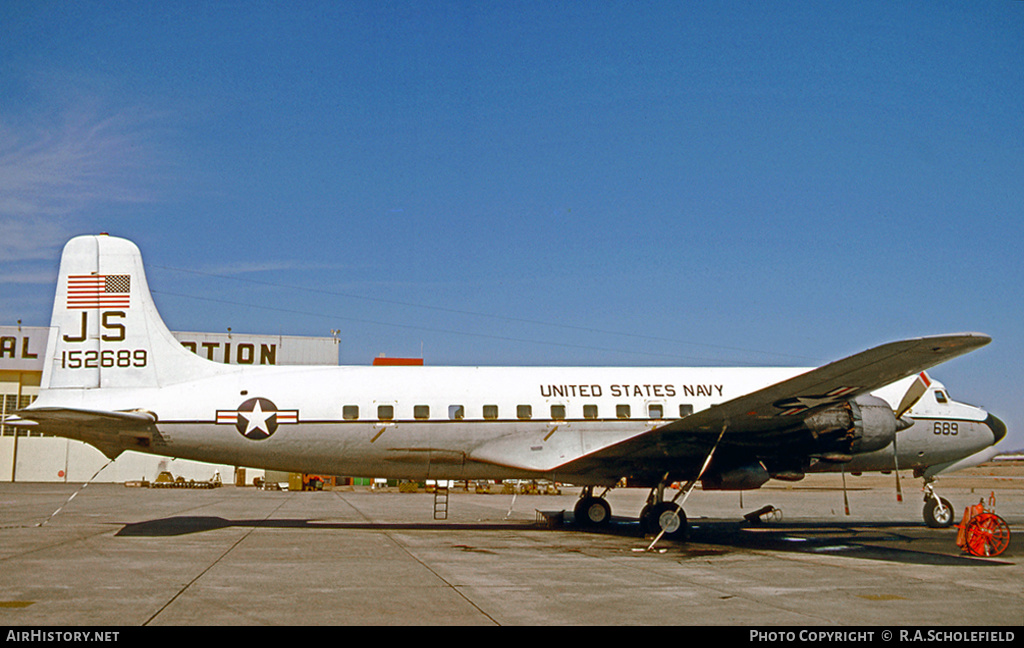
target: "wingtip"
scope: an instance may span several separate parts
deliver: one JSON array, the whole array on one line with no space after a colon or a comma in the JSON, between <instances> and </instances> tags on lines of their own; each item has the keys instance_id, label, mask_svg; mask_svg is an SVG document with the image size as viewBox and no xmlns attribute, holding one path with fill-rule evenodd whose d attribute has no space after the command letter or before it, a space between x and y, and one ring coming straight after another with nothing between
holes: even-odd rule
<instances>
[{"instance_id":1,"label":"wingtip","mask_svg":"<svg viewBox=\"0 0 1024 648\"><path fill-rule=\"evenodd\" d=\"M940 343L944 346L960 346L964 345L974 347L978 347L986 345L992 341L991 336L978 332L963 332L950 334L926 336L920 339Z\"/></svg>"}]
</instances>

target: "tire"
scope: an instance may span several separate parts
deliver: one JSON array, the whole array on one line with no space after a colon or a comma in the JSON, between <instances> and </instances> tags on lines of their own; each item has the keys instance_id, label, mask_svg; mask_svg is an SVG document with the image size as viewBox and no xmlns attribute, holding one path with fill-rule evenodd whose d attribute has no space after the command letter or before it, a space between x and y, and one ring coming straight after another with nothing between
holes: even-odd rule
<instances>
[{"instance_id":1,"label":"tire","mask_svg":"<svg viewBox=\"0 0 1024 648\"><path fill-rule=\"evenodd\" d=\"M650 515L651 505L650 504L644 506L639 515L639 522L641 530L644 535L651 535L657 533L655 529L655 522L652 520Z\"/></svg>"},{"instance_id":2,"label":"tire","mask_svg":"<svg viewBox=\"0 0 1024 648\"><path fill-rule=\"evenodd\" d=\"M953 507L949 501L944 498L938 498L941 502L941 509L933 496L926 500L923 510L923 519L927 526L931 528L947 528L953 525L955 516Z\"/></svg>"},{"instance_id":3,"label":"tire","mask_svg":"<svg viewBox=\"0 0 1024 648\"><path fill-rule=\"evenodd\" d=\"M685 540L688 529L688 524L686 516L683 510L675 504L670 502L662 502L645 508L641 518L641 525L646 534L656 535L665 531L662 537L672 540Z\"/></svg>"},{"instance_id":4,"label":"tire","mask_svg":"<svg viewBox=\"0 0 1024 648\"><path fill-rule=\"evenodd\" d=\"M574 519L578 525L588 527L594 527L606 525L610 522L611 516L611 508L607 501L602 498L596 497L584 497L579 500L574 508Z\"/></svg>"}]
</instances>

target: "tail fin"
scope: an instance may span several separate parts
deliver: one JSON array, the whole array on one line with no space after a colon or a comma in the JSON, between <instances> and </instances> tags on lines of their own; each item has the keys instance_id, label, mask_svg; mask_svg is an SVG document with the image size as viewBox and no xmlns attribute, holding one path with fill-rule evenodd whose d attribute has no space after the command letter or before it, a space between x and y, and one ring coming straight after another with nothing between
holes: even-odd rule
<instances>
[{"instance_id":1,"label":"tail fin","mask_svg":"<svg viewBox=\"0 0 1024 648\"><path fill-rule=\"evenodd\" d=\"M182 347L165 326L157 311L148 288L140 252L134 243L124 239L103 235L77 237L66 243L61 260L42 384L43 389L69 389L155 387L182 382L221 372L223 367L198 357Z\"/></svg>"}]
</instances>

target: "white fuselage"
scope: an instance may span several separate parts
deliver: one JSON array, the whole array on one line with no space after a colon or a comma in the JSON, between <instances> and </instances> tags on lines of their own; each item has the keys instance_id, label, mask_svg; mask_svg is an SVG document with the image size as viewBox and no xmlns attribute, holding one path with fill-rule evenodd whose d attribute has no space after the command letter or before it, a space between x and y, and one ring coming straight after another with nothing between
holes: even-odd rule
<instances>
[{"instance_id":1,"label":"white fuselage","mask_svg":"<svg viewBox=\"0 0 1024 648\"><path fill-rule=\"evenodd\" d=\"M222 369L215 375L168 387L89 390L60 390L62 404L86 408L146 410L156 415L158 435L146 451L170 456L310 473L413 479L460 479L549 478L579 482L587 477L558 471L560 465L687 415L807 371L797 368L425 367L251 367ZM913 414L920 421L899 435L900 466L906 468L959 459L994 442L981 410L956 403L927 405L927 394ZM893 466L892 447L856 457L846 470L883 470ZM278 415L261 421L250 413L238 413L243 402L265 398L263 417L272 409ZM935 421L956 421L956 434L932 434ZM904 388L898 382L891 391L898 395Z\"/></svg>"},{"instance_id":2,"label":"white fuselage","mask_svg":"<svg viewBox=\"0 0 1024 648\"><path fill-rule=\"evenodd\" d=\"M672 426L672 421L722 405L704 417L723 430L736 423L729 436L722 435L723 464L758 473L760 486L775 460L790 478L806 467L826 471L837 464L815 465L816 460L840 461L849 470L885 470L895 465L891 447L858 456L852 441L837 446L829 434L857 435L863 419L809 430L799 414L841 405L863 385L882 385L888 376L906 376L989 342L987 335L969 334L921 338L883 345L814 370L785 368L336 367L272 367L230 366L203 359L184 349L163 323L148 287L140 251L130 240L101 235L74 237L62 253L39 399L23 411L17 424L91 442L112 458L127 448L179 458L310 473L419 479L526 478L544 477L588 485L618 481L627 471L655 482L676 473L691 475L718 446L706 431L687 428L701 418ZM897 436L901 468L925 466L966 457L996 440L983 411L951 402L928 404L928 395L910 414L920 420ZM876 392L890 404L899 403L914 375ZM769 398L763 387L786 385L764 403L750 396ZM671 426L635 442L631 439L666 425ZM724 409L753 407L721 417ZM773 429L758 435L758 421ZM886 410L877 403L866 411Z\"/></svg>"}]
</instances>

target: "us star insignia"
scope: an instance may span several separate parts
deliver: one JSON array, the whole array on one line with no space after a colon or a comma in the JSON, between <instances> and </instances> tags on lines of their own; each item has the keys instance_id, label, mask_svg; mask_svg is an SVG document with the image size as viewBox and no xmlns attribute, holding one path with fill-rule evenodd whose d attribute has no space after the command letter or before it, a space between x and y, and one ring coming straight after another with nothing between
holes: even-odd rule
<instances>
[{"instance_id":1,"label":"us star insignia","mask_svg":"<svg viewBox=\"0 0 1024 648\"><path fill-rule=\"evenodd\" d=\"M239 433L250 440L264 440L273 435L280 424L293 424L298 423L298 410L286 410L278 409L274 403L267 398L258 397L247 400L233 410L216 410L216 424L234 424Z\"/></svg>"}]
</instances>

